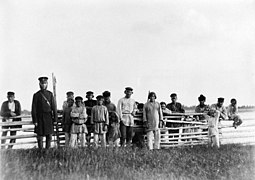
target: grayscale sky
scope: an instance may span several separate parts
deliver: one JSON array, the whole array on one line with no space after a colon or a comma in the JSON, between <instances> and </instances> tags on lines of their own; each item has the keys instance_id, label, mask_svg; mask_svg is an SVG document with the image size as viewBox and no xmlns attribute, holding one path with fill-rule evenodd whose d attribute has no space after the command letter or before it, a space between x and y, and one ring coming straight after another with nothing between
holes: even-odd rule
<instances>
[{"instance_id":1,"label":"grayscale sky","mask_svg":"<svg viewBox=\"0 0 255 180\"><path fill-rule=\"evenodd\" d=\"M159 101L170 101L169 95L173 92L178 93L178 100L185 105L194 105L198 103L197 98L201 93L207 97L207 104L216 103L218 97L226 97L225 105L227 105L232 97L237 98L239 105L254 105L255 81L255 2L250 0L192 0L146 0L142 1L122 0L90 0L0 0L0 65L1 69L0 78L0 99L2 103L5 99L7 91L15 91L16 99L20 101L23 109L31 109L32 96L39 88L37 77L44 75L50 77L52 72L57 76L57 99L59 109L66 97L65 92L71 90L77 95L85 96L85 91L92 90L97 95L106 90L112 91L112 99L115 104L124 95L123 91L126 86L130 86L134 88L133 98L140 102L145 102L149 90L156 92ZM48 89L52 91L52 82L50 78Z\"/></svg>"}]
</instances>

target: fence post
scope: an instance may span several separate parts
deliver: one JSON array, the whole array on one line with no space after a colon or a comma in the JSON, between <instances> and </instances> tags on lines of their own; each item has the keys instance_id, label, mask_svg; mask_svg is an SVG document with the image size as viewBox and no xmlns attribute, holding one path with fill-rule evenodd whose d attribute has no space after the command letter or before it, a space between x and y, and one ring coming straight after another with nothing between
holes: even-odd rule
<instances>
[{"instance_id":1,"label":"fence post","mask_svg":"<svg viewBox=\"0 0 255 180\"><path fill-rule=\"evenodd\" d=\"M57 114L54 114L55 118L57 117L56 122L55 128L56 130L55 134L57 141L57 147L60 147L59 131L58 122L57 106L56 93L56 76L55 78L54 73L52 73L53 90L53 94L55 105L55 113Z\"/></svg>"}]
</instances>

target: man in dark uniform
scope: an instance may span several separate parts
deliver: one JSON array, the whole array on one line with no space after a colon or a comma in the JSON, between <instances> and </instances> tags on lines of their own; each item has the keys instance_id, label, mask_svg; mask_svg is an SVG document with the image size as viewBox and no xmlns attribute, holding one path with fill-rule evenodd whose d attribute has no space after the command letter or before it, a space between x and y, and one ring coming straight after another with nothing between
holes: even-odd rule
<instances>
[{"instance_id":1,"label":"man in dark uniform","mask_svg":"<svg viewBox=\"0 0 255 180\"><path fill-rule=\"evenodd\" d=\"M54 130L53 129L53 125L54 121L57 121L57 115L56 110L55 103L52 92L51 92L45 89L47 89L48 82L48 78L46 77L40 77L39 79L38 77L40 88L40 90L33 95L32 110L32 117L33 123L35 126L35 133L37 134L37 138L38 146L41 150L43 147L43 137L46 136L46 149L50 148L51 144L52 136Z\"/></svg>"},{"instance_id":2,"label":"man in dark uniform","mask_svg":"<svg viewBox=\"0 0 255 180\"><path fill-rule=\"evenodd\" d=\"M172 102L168 104L167 104L166 108L167 108L173 112L171 113L185 113L185 111L181 103L177 102L177 94L175 93L173 93L170 95L171 99Z\"/></svg>"},{"instance_id":3,"label":"man in dark uniform","mask_svg":"<svg viewBox=\"0 0 255 180\"><path fill-rule=\"evenodd\" d=\"M15 100L15 93L13 92L8 92L7 94L7 98L8 100L4 102L3 103L1 107L1 116L3 116L2 122L8 122L21 121L21 118L12 118L14 119L10 118L13 117L21 115L21 106L19 102L20 101ZM23 126L19 125L15 125L13 126L3 126L2 129L16 128L20 128ZM16 131L10 131L10 136L14 136L16 135ZM7 132L9 131L4 131L3 130L2 137L7 136ZM12 139L11 138L10 143L15 143L16 141L16 139ZM1 144L5 144L6 140L2 140L1 143ZM14 146L9 144L8 149L10 149ZM3 145L3 149L5 148Z\"/></svg>"},{"instance_id":4,"label":"man in dark uniform","mask_svg":"<svg viewBox=\"0 0 255 180\"><path fill-rule=\"evenodd\" d=\"M86 110L88 117L88 118L86 122L87 130L88 128L88 133L86 137L87 143L90 143L91 138L91 134L93 131L93 127L91 123L91 111L93 106L97 105L97 100L92 99L94 98L94 93L92 91L88 91L87 93L86 91L86 96L87 100L85 101L84 102L85 108L86 106Z\"/></svg>"}]
</instances>

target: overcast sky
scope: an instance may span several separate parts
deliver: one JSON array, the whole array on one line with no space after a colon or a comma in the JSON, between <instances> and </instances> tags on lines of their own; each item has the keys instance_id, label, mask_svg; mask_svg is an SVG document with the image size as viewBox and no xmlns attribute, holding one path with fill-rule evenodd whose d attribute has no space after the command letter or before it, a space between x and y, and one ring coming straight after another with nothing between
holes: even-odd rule
<instances>
[{"instance_id":1,"label":"overcast sky","mask_svg":"<svg viewBox=\"0 0 255 180\"><path fill-rule=\"evenodd\" d=\"M31 109L32 95L39 89L38 76L50 76L53 71L57 79L57 99L59 109L66 97L65 93L71 89L77 95L85 97L85 91L92 90L97 95L106 90L112 91L112 99L115 104L124 95L123 91L126 86L130 86L134 88L133 98L140 102L145 102L149 90L156 92L159 101L170 101L169 95L173 92L178 93L178 100L185 105L194 105L198 103L197 98L201 93L207 97L207 104L216 103L218 97L225 97L227 106L232 97L237 98L239 105L254 105L255 77L255 2L248 0L202 0L184 1L168 0L164 1L156 0L137 1L123 0L110 1L46 0L0 0L0 65L1 69L0 78L0 98L1 102L5 101L7 91L15 91L16 99L20 101L23 109ZM52 82L50 78L48 89L52 91Z\"/></svg>"}]
</instances>

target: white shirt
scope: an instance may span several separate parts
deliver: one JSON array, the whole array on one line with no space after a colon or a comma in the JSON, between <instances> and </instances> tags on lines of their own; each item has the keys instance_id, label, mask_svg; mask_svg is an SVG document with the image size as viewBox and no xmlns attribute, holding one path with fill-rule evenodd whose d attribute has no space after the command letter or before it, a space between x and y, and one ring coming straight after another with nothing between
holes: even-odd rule
<instances>
[{"instance_id":1,"label":"white shirt","mask_svg":"<svg viewBox=\"0 0 255 180\"><path fill-rule=\"evenodd\" d=\"M15 105L14 100L13 102L9 103L11 102L8 102L8 107L11 112L15 112Z\"/></svg>"},{"instance_id":2,"label":"white shirt","mask_svg":"<svg viewBox=\"0 0 255 180\"><path fill-rule=\"evenodd\" d=\"M134 119L132 114L134 114L137 109L136 108L136 104L134 99L130 98L128 98L124 97L119 100L117 108L117 112L119 116L121 121L123 122L125 126L134 126Z\"/></svg>"}]
</instances>

